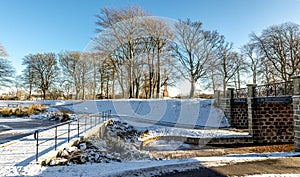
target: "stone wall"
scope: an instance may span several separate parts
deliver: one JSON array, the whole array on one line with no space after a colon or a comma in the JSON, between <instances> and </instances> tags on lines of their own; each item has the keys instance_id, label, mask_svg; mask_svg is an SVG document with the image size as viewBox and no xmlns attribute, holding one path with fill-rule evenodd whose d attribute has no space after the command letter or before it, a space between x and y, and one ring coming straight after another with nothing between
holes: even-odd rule
<instances>
[{"instance_id":1,"label":"stone wall","mask_svg":"<svg viewBox=\"0 0 300 177\"><path fill-rule=\"evenodd\" d=\"M248 127L248 110L246 98L245 100L238 99L234 99L233 101L232 108L232 116L231 125L233 128L242 129L247 129Z\"/></svg>"},{"instance_id":2,"label":"stone wall","mask_svg":"<svg viewBox=\"0 0 300 177\"><path fill-rule=\"evenodd\" d=\"M294 128L293 101L291 96L264 97L256 97L251 94L246 98L233 98L229 95L230 99L223 100L227 103L224 111L226 116L227 117L232 128L245 129L249 128L249 133L253 138L253 142L262 144L269 143L289 143L294 142ZM299 106L299 112L299 127L300 125L300 103ZM300 141L300 130L298 135ZM229 93L233 93L230 89ZM299 144L299 150L300 148L300 142Z\"/></svg>"},{"instance_id":3,"label":"stone wall","mask_svg":"<svg viewBox=\"0 0 300 177\"><path fill-rule=\"evenodd\" d=\"M293 102L294 118L294 122L295 130L294 128L295 136L295 143L294 141L295 147L295 151L300 152L300 96L293 96Z\"/></svg>"},{"instance_id":4,"label":"stone wall","mask_svg":"<svg viewBox=\"0 0 300 177\"><path fill-rule=\"evenodd\" d=\"M300 152L300 75L290 78L293 80L292 89L292 98L290 97L280 98L276 97L272 98L266 97L256 97L255 84L247 85L248 95L247 102L248 126L249 132L253 139L254 143L273 143L290 142L294 142L296 152ZM239 115L245 113L239 113L245 111L238 107L243 105L238 106L233 104L233 97L234 90L230 89L229 90L228 90L230 94L227 98L232 101L225 100L227 101L225 113L229 120L232 126L239 125L239 120L234 119L239 119Z\"/></svg>"},{"instance_id":5,"label":"stone wall","mask_svg":"<svg viewBox=\"0 0 300 177\"><path fill-rule=\"evenodd\" d=\"M294 128L293 109L293 105L288 102L274 102L266 100L266 98L254 98L252 104L252 108L251 112L252 116L251 127L251 131L253 138L253 143L287 143L294 142Z\"/></svg>"}]
</instances>

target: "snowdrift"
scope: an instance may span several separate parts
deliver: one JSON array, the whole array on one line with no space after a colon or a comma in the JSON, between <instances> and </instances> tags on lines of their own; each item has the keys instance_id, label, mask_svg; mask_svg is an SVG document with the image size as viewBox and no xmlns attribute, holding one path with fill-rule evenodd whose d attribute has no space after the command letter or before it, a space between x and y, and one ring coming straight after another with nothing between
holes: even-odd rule
<instances>
[{"instance_id":1,"label":"snowdrift","mask_svg":"<svg viewBox=\"0 0 300 177\"><path fill-rule=\"evenodd\" d=\"M134 121L145 121L149 123L158 124L164 124L172 126L184 126L189 128L200 127L212 127L216 128L229 127L229 124L222 110L214 106L214 100L210 99L153 99L149 100L133 99L128 100L100 100L78 101L63 101L47 103L58 107L63 107L73 111L75 113L86 113L95 114L100 113L103 111L111 110L111 113L116 116L126 119Z\"/></svg>"},{"instance_id":2,"label":"snowdrift","mask_svg":"<svg viewBox=\"0 0 300 177\"><path fill-rule=\"evenodd\" d=\"M229 127L230 126L222 110L214 105L214 100L210 99L121 99L119 100L90 100L84 101L76 100L53 100L31 101L0 101L0 106L3 106L14 103L26 105L33 104L43 104L51 106L49 107L54 107L67 109L75 113L82 113L97 114L110 109L113 115L132 121L132 123L137 122L144 121L148 123L179 127L194 128L210 127L217 128Z\"/></svg>"}]
</instances>

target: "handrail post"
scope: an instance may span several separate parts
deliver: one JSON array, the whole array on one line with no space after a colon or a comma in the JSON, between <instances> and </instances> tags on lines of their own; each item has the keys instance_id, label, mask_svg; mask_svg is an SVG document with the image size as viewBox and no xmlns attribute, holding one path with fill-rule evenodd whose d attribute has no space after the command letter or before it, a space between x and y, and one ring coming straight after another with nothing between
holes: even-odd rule
<instances>
[{"instance_id":1,"label":"handrail post","mask_svg":"<svg viewBox=\"0 0 300 177\"><path fill-rule=\"evenodd\" d=\"M57 125L55 128L55 151L57 148Z\"/></svg>"},{"instance_id":2,"label":"handrail post","mask_svg":"<svg viewBox=\"0 0 300 177\"><path fill-rule=\"evenodd\" d=\"M39 133L37 129L34 134L34 138L36 141L36 163L38 161L39 149L38 150L39 142Z\"/></svg>"},{"instance_id":3,"label":"handrail post","mask_svg":"<svg viewBox=\"0 0 300 177\"><path fill-rule=\"evenodd\" d=\"M68 125L68 144L70 140L70 123L72 122L69 122Z\"/></svg>"},{"instance_id":4,"label":"handrail post","mask_svg":"<svg viewBox=\"0 0 300 177\"><path fill-rule=\"evenodd\" d=\"M79 138L80 127L79 122L79 116L77 119L77 126L78 134L77 134Z\"/></svg>"},{"instance_id":5,"label":"handrail post","mask_svg":"<svg viewBox=\"0 0 300 177\"><path fill-rule=\"evenodd\" d=\"M90 127L91 129L93 125L92 118L93 117L90 117Z\"/></svg>"},{"instance_id":6,"label":"handrail post","mask_svg":"<svg viewBox=\"0 0 300 177\"><path fill-rule=\"evenodd\" d=\"M85 121L85 132L87 130L86 125L87 127L87 119L88 118L84 117Z\"/></svg>"}]
</instances>

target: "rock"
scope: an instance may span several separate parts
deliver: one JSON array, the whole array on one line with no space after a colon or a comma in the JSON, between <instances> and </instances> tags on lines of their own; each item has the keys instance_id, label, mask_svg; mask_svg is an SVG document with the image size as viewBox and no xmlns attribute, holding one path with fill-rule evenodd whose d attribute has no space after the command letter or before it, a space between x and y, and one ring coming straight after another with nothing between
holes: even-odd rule
<instances>
[{"instance_id":1,"label":"rock","mask_svg":"<svg viewBox=\"0 0 300 177\"><path fill-rule=\"evenodd\" d=\"M86 155L82 154L80 157L80 163L83 164L87 162L88 162L88 157Z\"/></svg>"},{"instance_id":2,"label":"rock","mask_svg":"<svg viewBox=\"0 0 300 177\"><path fill-rule=\"evenodd\" d=\"M149 130L148 129L144 131L144 135L149 135Z\"/></svg>"},{"instance_id":3,"label":"rock","mask_svg":"<svg viewBox=\"0 0 300 177\"><path fill-rule=\"evenodd\" d=\"M78 148L75 146L70 147L65 149L70 153L71 153L77 150Z\"/></svg>"},{"instance_id":4,"label":"rock","mask_svg":"<svg viewBox=\"0 0 300 177\"><path fill-rule=\"evenodd\" d=\"M99 154L95 154L94 158L94 162L98 162L100 157L100 155Z\"/></svg>"},{"instance_id":5,"label":"rock","mask_svg":"<svg viewBox=\"0 0 300 177\"><path fill-rule=\"evenodd\" d=\"M66 149L64 150L63 150L60 156L63 157L67 158L68 156L69 158L70 154Z\"/></svg>"},{"instance_id":6,"label":"rock","mask_svg":"<svg viewBox=\"0 0 300 177\"><path fill-rule=\"evenodd\" d=\"M82 151L86 150L87 146L86 143L80 143L79 146L80 150Z\"/></svg>"},{"instance_id":7,"label":"rock","mask_svg":"<svg viewBox=\"0 0 300 177\"><path fill-rule=\"evenodd\" d=\"M57 159L52 159L49 164L51 166L63 165L67 165L68 164L68 160L64 158L55 158Z\"/></svg>"}]
</instances>

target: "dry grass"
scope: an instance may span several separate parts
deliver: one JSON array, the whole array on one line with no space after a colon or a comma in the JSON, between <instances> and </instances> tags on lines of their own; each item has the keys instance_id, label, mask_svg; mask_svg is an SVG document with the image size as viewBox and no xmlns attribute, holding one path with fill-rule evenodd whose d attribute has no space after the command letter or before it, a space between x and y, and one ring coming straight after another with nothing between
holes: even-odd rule
<instances>
[{"instance_id":1,"label":"dry grass","mask_svg":"<svg viewBox=\"0 0 300 177\"><path fill-rule=\"evenodd\" d=\"M63 112L61 122L66 122L70 120L70 113L68 112Z\"/></svg>"},{"instance_id":2,"label":"dry grass","mask_svg":"<svg viewBox=\"0 0 300 177\"><path fill-rule=\"evenodd\" d=\"M37 114L41 112L44 112L46 109L47 108L43 105L37 104L33 104L31 105L26 109L24 110L26 115L29 116L33 114Z\"/></svg>"},{"instance_id":3,"label":"dry grass","mask_svg":"<svg viewBox=\"0 0 300 177\"><path fill-rule=\"evenodd\" d=\"M45 105L33 104L28 107L24 107L21 105L17 108L11 108L7 107L0 109L0 116L5 117L15 116L19 117L30 116L34 114L39 114L37 113L44 112L46 109Z\"/></svg>"},{"instance_id":4,"label":"dry grass","mask_svg":"<svg viewBox=\"0 0 300 177\"><path fill-rule=\"evenodd\" d=\"M0 111L0 115L3 117L9 117L13 115L14 115L15 109L16 108L2 108Z\"/></svg>"}]
</instances>

